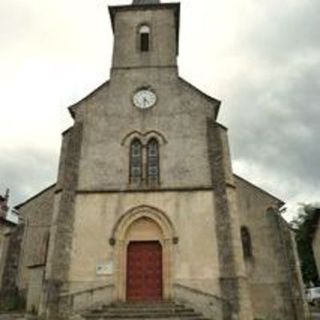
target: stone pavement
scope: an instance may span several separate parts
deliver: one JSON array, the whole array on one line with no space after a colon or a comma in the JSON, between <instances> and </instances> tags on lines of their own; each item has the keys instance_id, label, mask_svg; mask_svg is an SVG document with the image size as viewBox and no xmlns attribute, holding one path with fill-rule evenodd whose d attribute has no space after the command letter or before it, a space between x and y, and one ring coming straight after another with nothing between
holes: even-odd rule
<instances>
[{"instance_id":1,"label":"stone pavement","mask_svg":"<svg viewBox=\"0 0 320 320\"><path fill-rule=\"evenodd\" d=\"M313 312L311 313L312 317L312 320L320 320L320 312Z\"/></svg>"},{"instance_id":2,"label":"stone pavement","mask_svg":"<svg viewBox=\"0 0 320 320\"><path fill-rule=\"evenodd\" d=\"M24 320L24 314L9 313L7 314L0 314L0 320Z\"/></svg>"},{"instance_id":3,"label":"stone pavement","mask_svg":"<svg viewBox=\"0 0 320 320\"><path fill-rule=\"evenodd\" d=\"M0 314L0 320L25 320L24 315L20 314ZM311 313L312 317L312 320L320 320L320 312L313 312Z\"/></svg>"}]
</instances>

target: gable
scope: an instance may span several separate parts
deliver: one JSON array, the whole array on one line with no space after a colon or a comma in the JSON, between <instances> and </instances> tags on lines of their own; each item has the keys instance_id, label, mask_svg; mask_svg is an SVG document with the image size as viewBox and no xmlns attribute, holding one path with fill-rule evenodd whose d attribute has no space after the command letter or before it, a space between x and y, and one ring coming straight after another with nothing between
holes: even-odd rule
<instances>
[{"instance_id":1,"label":"gable","mask_svg":"<svg viewBox=\"0 0 320 320\"><path fill-rule=\"evenodd\" d=\"M250 198L255 199L258 201L268 204L272 204L280 207L284 205L285 203L281 200L275 196L241 177L235 174L234 173L235 182L237 190L237 194L242 197L247 198L252 197Z\"/></svg>"},{"instance_id":2,"label":"gable","mask_svg":"<svg viewBox=\"0 0 320 320\"><path fill-rule=\"evenodd\" d=\"M94 90L87 95L79 101L72 105L68 107L69 112L73 119L75 119L76 115L82 104L93 102L97 99L98 99L100 95L103 95L108 88L109 82L109 80L107 81L103 83Z\"/></svg>"}]
</instances>

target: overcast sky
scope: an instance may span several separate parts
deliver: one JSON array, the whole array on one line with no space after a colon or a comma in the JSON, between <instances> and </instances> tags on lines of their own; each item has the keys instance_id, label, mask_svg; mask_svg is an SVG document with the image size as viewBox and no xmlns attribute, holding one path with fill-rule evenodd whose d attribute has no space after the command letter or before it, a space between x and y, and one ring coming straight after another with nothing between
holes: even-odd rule
<instances>
[{"instance_id":1,"label":"overcast sky","mask_svg":"<svg viewBox=\"0 0 320 320\"><path fill-rule=\"evenodd\" d=\"M234 171L287 202L289 207L289 217L295 214L299 202L320 202L320 152L319 148L320 86L320 0L182 0L180 50L179 64L180 75L210 95L223 101L219 121L229 127L229 133ZM47 186L55 182L62 131L72 124L67 107L81 99L109 78L112 47L112 36L107 5L127 4L131 1L111 0L1 0L0 5L0 108L1 114L0 137L0 193L4 193L6 186L11 189L11 205L21 202Z\"/></svg>"}]
</instances>

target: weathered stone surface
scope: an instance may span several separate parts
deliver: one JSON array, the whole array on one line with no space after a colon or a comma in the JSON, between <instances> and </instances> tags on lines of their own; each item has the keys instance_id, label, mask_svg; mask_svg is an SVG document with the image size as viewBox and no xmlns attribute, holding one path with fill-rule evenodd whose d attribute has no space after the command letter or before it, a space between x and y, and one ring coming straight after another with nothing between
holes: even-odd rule
<instances>
[{"instance_id":1,"label":"weathered stone surface","mask_svg":"<svg viewBox=\"0 0 320 320\"><path fill-rule=\"evenodd\" d=\"M36 273L38 268L44 268L46 262L48 241L52 215L54 191L55 185L51 185L30 199L19 205L15 208L19 211L20 216L19 221L19 228L22 230L20 239L21 243L21 250L19 254L19 261L17 262L18 272L15 280L20 293L23 297L23 299L30 298L28 306L28 311L38 311L40 295L41 295L42 288L41 284L30 283L31 279L36 277L33 273Z\"/></svg>"},{"instance_id":2,"label":"weathered stone surface","mask_svg":"<svg viewBox=\"0 0 320 320\"><path fill-rule=\"evenodd\" d=\"M231 194L233 191L228 190L227 183L232 184L233 180L232 174L230 175L231 170L228 145L223 136L223 128L217 123L208 119L207 126L208 151L211 168L211 173L212 185L215 197L215 208L214 212L217 242L218 243L220 274L220 281L222 297L230 302L233 307L233 311L237 313L240 319L248 319L252 318L247 286L246 285L246 280L243 273L243 259L237 259L239 252L237 244L240 240L238 235L240 227L234 217L237 214L234 200ZM225 304L224 316L225 320L230 312Z\"/></svg>"},{"instance_id":3,"label":"weathered stone surface","mask_svg":"<svg viewBox=\"0 0 320 320\"><path fill-rule=\"evenodd\" d=\"M251 184L240 177L236 176L236 181L238 202L241 225L248 227L251 236L253 257L246 260L246 266L252 299L254 314L256 318L273 317L283 319L308 319L308 313L303 296L303 287L294 244L291 237L290 231L286 223L277 213L277 208L282 205L281 201L273 196Z\"/></svg>"},{"instance_id":4,"label":"weathered stone surface","mask_svg":"<svg viewBox=\"0 0 320 320\"><path fill-rule=\"evenodd\" d=\"M18 287L17 282L17 271L19 264L19 258L21 250L21 244L22 236L24 228L23 225L19 225L12 231L9 240L6 259L4 266L2 277L1 286L0 298L1 304L2 309L9 310L20 308L24 307L25 298L25 294L23 289Z\"/></svg>"},{"instance_id":5,"label":"weathered stone surface","mask_svg":"<svg viewBox=\"0 0 320 320\"><path fill-rule=\"evenodd\" d=\"M0 314L0 320L25 320L25 318L24 314L18 313L8 313L6 314Z\"/></svg>"},{"instance_id":6,"label":"weathered stone surface","mask_svg":"<svg viewBox=\"0 0 320 320\"><path fill-rule=\"evenodd\" d=\"M62 177L62 190L56 195L54 204L52 222L50 232L49 252L47 261L43 303L40 312L48 318L54 320L66 317L61 312L59 303L60 301L59 297L62 292L63 285L67 283L70 264L72 240L74 236L73 226L74 220L74 211L75 197L79 172L79 163L81 148L83 127L81 122L77 122L69 132L68 146L66 152L64 163Z\"/></svg>"},{"instance_id":7,"label":"weathered stone surface","mask_svg":"<svg viewBox=\"0 0 320 320\"><path fill-rule=\"evenodd\" d=\"M0 291L1 291L5 268L7 258L9 251L10 237L16 226L15 224L0 217Z\"/></svg>"}]
</instances>

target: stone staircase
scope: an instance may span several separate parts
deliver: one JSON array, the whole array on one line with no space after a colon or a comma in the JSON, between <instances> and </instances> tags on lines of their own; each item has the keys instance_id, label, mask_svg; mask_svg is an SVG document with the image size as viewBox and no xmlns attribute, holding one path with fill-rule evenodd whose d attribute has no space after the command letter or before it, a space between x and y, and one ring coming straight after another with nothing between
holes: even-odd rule
<instances>
[{"instance_id":1,"label":"stone staircase","mask_svg":"<svg viewBox=\"0 0 320 320\"><path fill-rule=\"evenodd\" d=\"M115 304L98 308L82 314L82 317L87 320L103 320L107 319L112 320L135 320L139 319L148 320L164 320L168 319L173 320L210 320L204 317L201 313L196 312L194 309L187 307L183 304L169 303L150 303L146 304L138 303L133 303L131 304Z\"/></svg>"}]
</instances>

